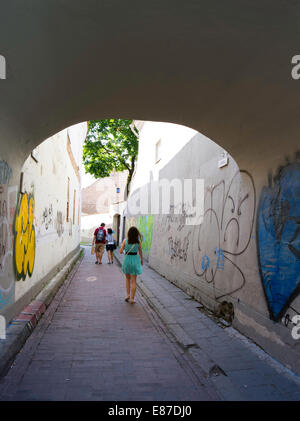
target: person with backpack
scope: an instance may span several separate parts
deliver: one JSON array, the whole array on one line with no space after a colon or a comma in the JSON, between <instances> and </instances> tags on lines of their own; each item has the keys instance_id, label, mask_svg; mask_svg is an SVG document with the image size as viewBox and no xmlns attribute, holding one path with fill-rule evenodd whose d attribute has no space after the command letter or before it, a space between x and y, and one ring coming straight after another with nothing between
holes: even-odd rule
<instances>
[{"instance_id":1,"label":"person with backpack","mask_svg":"<svg viewBox=\"0 0 300 421\"><path fill-rule=\"evenodd\" d=\"M142 244L142 237L140 233L136 227L131 227L128 231L127 238L123 242L120 249L121 255L125 250L125 257L122 266L122 270L125 275L126 279L126 287L127 295L124 301L134 304L136 300L134 300L136 289L136 277L142 273L143 258L142 249L141 242Z\"/></svg>"},{"instance_id":2,"label":"person with backpack","mask_svg":"<svg viewBox=\"0 0 300 421\"><path fill-rule=\"evenodd\" d=\"M105 225L105 223L101 223L101 226L95 230L94 234L93 243L92 245L95 246L96 261L95 264L102 264L102 260L103 254L105 250L106 238L106 230L104 229Z\"/></svg>"},{"instance_id":3,"label":"person with backpack","mask_svg":"<svg viewBox=\"0 0 300 421\"><path fill-rule=\"evenodd\" d=\"M113 259L114 255L113 253L116 248L116 241L113 234L113 230L110 228L109 227L107 231L106 244L106 248L108 255L108 264L113 264Z\"/></svg>"}]
</instances>

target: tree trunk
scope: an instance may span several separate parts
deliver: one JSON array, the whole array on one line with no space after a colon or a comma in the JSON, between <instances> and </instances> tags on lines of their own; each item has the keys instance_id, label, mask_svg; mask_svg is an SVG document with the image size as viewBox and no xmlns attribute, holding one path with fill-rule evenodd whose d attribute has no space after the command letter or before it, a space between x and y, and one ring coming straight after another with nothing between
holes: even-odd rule
<instances>
[{"instance_id":1,"label":"tree trunk","mask_svg":"<svg viewBox=\"0 0 300 421\"><path fill-rule=\"evenodd\" d=\"M133 156L131 160L131 165L127 179L126 190L126 195L128 199L130 189L130 185L134 172L135 168L135 164L136 156Z\"/></svg>"}]
</instances>

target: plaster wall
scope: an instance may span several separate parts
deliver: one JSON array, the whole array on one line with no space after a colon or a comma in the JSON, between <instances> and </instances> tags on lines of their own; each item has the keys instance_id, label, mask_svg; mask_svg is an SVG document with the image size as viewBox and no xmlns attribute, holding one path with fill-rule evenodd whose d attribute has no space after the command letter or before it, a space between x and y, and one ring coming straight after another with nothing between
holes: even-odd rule
<instances>
[{"instance_id":1,"label":"plaster wall","mask_svg":"<svg viewBox=\"0 0 300 421\"><path fill-rule=\"evenodd\" d=\"M128 172L124 171L122 172L115 172L111 174L111 176L96 180L96 181L82 190L82 208L81 231L81 241L91 243L95 229L103 222L106 224L106 228L113 227L114 223L114 215L123 212L125 191ZM117 193L117 187L119 190Z\"/></svg>"},{"instance_id":2,"label":"plaster wall","mask_svg":"<svg viewBox=\"0 0 300 421\"><path fill-rule=\"evenodd\" d=\"M25 305L38 291L41 280L45 280L49 274L58 270L61 263L79 246L80 236L81 195L80 176L82 143L85 139L87 124L82 123L62 131L41 143L28 157L21 168L21 175L18 180L12 176L13 171L6 162L6 179L8 183L2 185L2 208L6 210L1 216L2 222L1 231L2 241L5 252L1 259L2 269L0 281L1 289L0 312L11 318L21 305ZM3 171L3 182L5 180Z\"/></svg>"},{"instance_id":3,"label":"plaster wall","mask_svg":"<svg viewBox=\"0 0 300 421\"><path fill-rule=\"evenodd\" d=\"M228 155L228 164L220 168L219 163L224 153L223 148L199 133L194 135L187 131L190 135L189 140L183 139L183 147L159 170L159 180L204 179L204 205L203 222L198 225L187 225L185 216L176 214L172 206L168 214L146 215L128 215L128 224L134 224L142 230L150 266L204 305L216 312L223 301L233 304L233 325L290 368L299 373L299 342L292 337L292 317L300 312L299 286L300 282L299 255L300 242L298 229L300 190L300 160L296 148L288 144L282 145L281 154L257 157L256 161L248 162L248 166L240 167L232 156ZM156 140L160 135L161 124L152 123L153 139L147 139L147 154L141 143L139 158L139 168L145 168L144 184L130 195L129 202L135 194L150 187L146 181L149 176L149 149L154 149ZM196 200L194 191L193 203L183 203L185 211L188 215ZM173 145L171 139L165 141L165 150L171 150ZM277 144L274 149L279 149Z\"/></svg>"},{"instance_id":4,"label":"plaster wall","mask_svg":"<svg viewBox=\"0 0 300 421\"><path fill-rule=\"evenodd\" d=\"M89 215L85 214L82 214L81 219L81 242L85 243L92 244L92 242L95 230L103 221L106 225L106 228L111 227L113 223L113 218L111 214L109 213L96 213L98 214L93 214Z\"/></svg>"}]
</instances>

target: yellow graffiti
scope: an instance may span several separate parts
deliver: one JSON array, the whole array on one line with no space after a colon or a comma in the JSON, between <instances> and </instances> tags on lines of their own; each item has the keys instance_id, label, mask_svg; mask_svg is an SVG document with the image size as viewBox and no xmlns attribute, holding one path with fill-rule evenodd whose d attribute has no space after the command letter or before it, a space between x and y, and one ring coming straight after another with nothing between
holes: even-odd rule
<instances>
[{"instance_id":1,"label":"yellow graffiti","mask_svg":"<svg viewBox=\"0 0 300 421\"><path fill-rule=\"evenodd\" d=\"M33 223L35 202L33 196L25 193L20 197L15 222L15 239L14 252L16 273L18 278L25 280L27 273L32 276L35 258L35 229Z\"/></svg>"}]
</instances>

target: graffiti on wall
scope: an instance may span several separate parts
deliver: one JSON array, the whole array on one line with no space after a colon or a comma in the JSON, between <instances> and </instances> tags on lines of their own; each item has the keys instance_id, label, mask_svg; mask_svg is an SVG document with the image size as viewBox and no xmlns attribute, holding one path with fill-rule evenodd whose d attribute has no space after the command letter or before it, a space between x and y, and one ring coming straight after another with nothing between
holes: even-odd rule
<instances>
[{"instance_id":1,"label":"graffiti on wall","mask_svg":"<svg viewBox=\"0 0 300 421\"><path fill-rule=\"evenodd\" d=\"M0 161L0 270L3 271L6 263L6 259L8 256L10 248L9 223L9 218L8 195L8 185L12 175L12 170L5 161Z\"/></svg>"},{"instance_id":2,"label":"graffiti on wall","mask_svg":"<svg viewBox=\"0 0 300 421\"><path fill-rule=\"evenodd\" d=\"M47 231L52 224L53 220L53 207L51 203L49 206L44 209L42 217L42 223L45 227L45 228Z\"/></svg>"},{"instance_id":3,"label":"graffiti on wall","mask_svg":"<svg viewBox=\"0 0 300 421\"><path fill-rule=\"evenodd\" d=\"M157 216L155 226L155 235L159 235L159 233L170 234L172 232L179 236L181 235L181 231L187 228L186 219L193 216L190 211L190 206L186 203L180 203L175 206L172 204L170 205L169 214L162 214Z\"/></svg>"},{"instance_id":4,"label":"graffiti on wall","mask_svg":"<svg viewBox=\"0 0 300 421\"><path fill-rule=\"evenodd\" d=\"M273 178L269 176L269 185L262 190L258 211L257 230L257 239L258 257L261 277L267 301L271 320L277 321L282 317L289 306L300 291L300 162L294 162L281 167ZM289 323L289 315L286 315L286 323Z\"/></svg>"},{"instance_id":5,"label":"graffiti on wall","mask_svg":"<svg viewBox=\"0 0 300 421\"><path fill-rule=\"evenodd\" d=\"M172 205L170 205L170 213L162 217L160 225L160 229L162 229L166 232L168 232L174 228L175 227L176 231L180 232L185 226L186 228L186 222L187 218L195 216L191 214L191 208L190 204L186 203L181 203L176 206ZM180 212L177 211L180 210Z\"/></svg>"},{"instance_id":6,"label":"graffiti on wall","mask_svg":"<svg viewBox=\"0 0 300 421\"><path fill-rule=\"evenodd\" d=\"M3 185L8 185L10 180L12 176L12 170L7 163L7 162L2 160L1 162L0 160L0 184Z\"/></svg>"},{"instance_id":7,"label":"graffiti on wall","mask_svg":"<svg viewBox=\"0 0 300 421\"><path fill-rule=\"evenodd\" d=\"M175 236L175 238L171 235L168 239L168 246L169 250L168 251L170 258L172 262L176 260L178 261L182 260L185 262L187 259L189 244L189 234L183 238L183 240L179 237Z\"/></svg>"},{"instance_id":8,"label":"graffiti on wall","mask_svg":"<svg viewBox=\"0 0 300 421\"><path fill-rule=\"evenodd\" d=\"M18 280L23 279L24 281L27 275L32 276L35 259L35 238L34 215L35 202L32 194L20 194L17 206L14 229L15 238L14 247L14 259L16 275Z\"/></svg>"},{"instance_id":9,"label":"graffiti on wall","mask_svg":"<svg viewBox=\"0 0 300 421\"><path fill-rule=\"evenodd\" d=\"M13 238L12 233L15 208L17 191L16 187L9 186L12 176L12 170L5 161L0 161L0 309L13 302L14 294L14 279L12 263L13 247Z\"/></svg>"},{"instance_id":10,"label":"graffiti on wall","mask_svg":"<svg viewBox=\"0 0 300 421\"><path fill-rule=\"evenodd\" d=\"M295 324L293 320L293 317L296 315L300 315L300 309L298 310L294 307L294 303L293 306L291 305L290 304L286 310L286 313L283 315L282 320L283 325L288 328L289 327L293 327Z\"/></svg>"},{"instance_id":11,"label":"graffiti on wall","mask_svg":"<svg viewBox=\"0 0 300 421\"><path fill-rule=\"evenodd\" d=\"M63 213L59 211L57 212L56 225L56 230L59 237L61 237L64 231L63 221L64 219L62 214Z\"/></svg>"},{"instance_id":12,"label":"graffiti on wall","mask_svg":"<svg viewBox=\"0 0 300 421\"><path fill-rule=\"evenodd\" d=\"M252 176L246 171L242 170L236 172L230 181L227 189L225 180L220 181L219 183L208 188L205 195L205 206L204 219L202 224L194 229L193 234L193 263L195 273L213 286L215 297L218 300L227 295L230 295L242 289L246 282L246 278L238 263L238 256L242 255L248 248L251 238L254 226L254 221L256 202L256 195L255 188ZM227 283L222 272L230 268L231 278Z\"/></svg>"},{"instance_id":13,"label":"graffiti on wall","mask_svg":"<svg viewBox=\"0 0 300 421\"><path fill-rule=\"evenodd\" d=\"M144 216L138 217L137 226L138 230L139 230L143 237L142 250L148 255L149 255L152 243L153 228L154 216L152 215L146 215L148 216Z\"/></svg>"},{"instance_id":14,"label":"graffiti on wall","mask_svg":"<svg viewBox=\"0 0 300 421\"><path fill-rule=\"evenodd\" d=\"M126 228L126 232L132 226L136 226L141 234L143 238L142 243L142 249L146 256L148 256L149 255L152 243L153 233L154 216L152 215L148 215L146 216L132 217L128 219L127 218Z\"/></svg>"},{"instance_id":15,"label":"graffiti on wall","mask_svg":"<svg viewBox=\"0 0 300 421\"><path fill-rule=\"evenodd\" d=\"M188 254L191 242L192 231L191 226L186 223L187 219L194 217L192 209L190 204L186 202L182 203L179 203L175 206L171 203L169 214L159 216L156 221L155 232L155 236L161 238L162 234L166 234L168 239L168 243L166 251L171 263L174 263L182 261L186 262L188 258Z\"/></svg>"}]
</instances>

